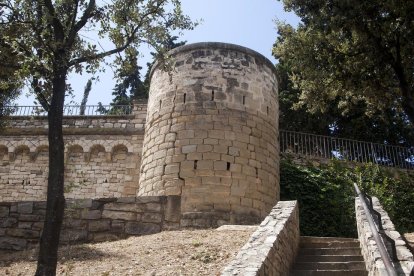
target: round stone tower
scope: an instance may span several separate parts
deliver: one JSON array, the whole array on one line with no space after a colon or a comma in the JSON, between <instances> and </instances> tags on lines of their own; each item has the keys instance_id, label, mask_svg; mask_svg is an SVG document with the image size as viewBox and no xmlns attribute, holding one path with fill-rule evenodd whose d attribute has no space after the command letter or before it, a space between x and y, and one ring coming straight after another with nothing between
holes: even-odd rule
<instances>
[{"instance_id":1,"label":"round stone tower","mask_svg":"<svg viewBox=\"0 0 414 276\"><path fill-rule=\"evenodd\" d=\"M166 72L158 63L152 68L148 108L140 176L139 196L152 195L181 195L181 209L184 220L198 219L197 224L243 223L256 222L265 217L279 199L279 151L278 128L278 102L277 81L273 64L261 54L247 48L231 44L219 43L197 43L176 48L170 52L172 59L172 71Z\"/></svg>"}]
</instances>

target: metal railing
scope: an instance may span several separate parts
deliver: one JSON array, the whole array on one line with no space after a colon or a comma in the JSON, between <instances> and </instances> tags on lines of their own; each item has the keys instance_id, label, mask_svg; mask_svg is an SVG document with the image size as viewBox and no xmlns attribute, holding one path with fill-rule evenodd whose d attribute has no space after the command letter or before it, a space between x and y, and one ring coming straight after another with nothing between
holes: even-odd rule
<instances>
[{"instance_id":1,"label":"metal railing","mask_svg":"<svg viewBox=\"0 0 414 276\"><path fill-rule=\"evenodd\" d=\"M374 239L378 247L381 258L383 261L388 275L391 276L398 275L393 265L392 260L398 261L395 244L395 241L388 236L385 232L383 227L380 213L374 210L371 197L361 192L357 184L354 182L354 188L360 200L367 218ZM389 245L391 250L387 250L385 243L387 241Z\"/></svg>"},{"instance_id":2,"label":"metal railing","mask_svg":"<svg viewBox=\"0 0 414 276\"><path fill-rule=\"evenodd\" d=\"M127 115L132 113L132 105L87 105L83 107L78 105L68 105L64 106L63 115L66 116L103 116L107 115L116 116ZM7 106L2 108L0 114L11 116L47 116L47 112L40 106Z\"/></svg>"},{"instance_id":3,"label":"metal railing","mask_svg":"<svg viewBox=\"0 0 414 276\"><path fill-rule=\"evenodd\" d=\"M289 153L325 159L334 159L361 162L362 163L372 163L380 165L405 169L414 169L414 148L411 148L374 143L340 138L289 131L280 130L280 149L281 153Z\"/></svg>"}]
</instances>

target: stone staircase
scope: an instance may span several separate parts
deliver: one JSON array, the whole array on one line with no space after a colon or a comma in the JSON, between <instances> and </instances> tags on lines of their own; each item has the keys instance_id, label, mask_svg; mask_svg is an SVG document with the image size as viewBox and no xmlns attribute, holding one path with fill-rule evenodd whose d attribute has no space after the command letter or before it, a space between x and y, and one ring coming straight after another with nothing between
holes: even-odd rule
<instances>
[{"instance_id":1,"label":"stone staircase","mask_svg":"<svg viewBox=\"0 0 414 276\"><path fill-rule=\"evenodd\" d=\"M308 276L312 275L337 276L367 276L368 272L366 270L364 261L361 253L359 241L357 239L345 238L311 237L301 237L300 243L300 247L298 255L291 271L291 276Z\"/></svg>"}]
</instances>

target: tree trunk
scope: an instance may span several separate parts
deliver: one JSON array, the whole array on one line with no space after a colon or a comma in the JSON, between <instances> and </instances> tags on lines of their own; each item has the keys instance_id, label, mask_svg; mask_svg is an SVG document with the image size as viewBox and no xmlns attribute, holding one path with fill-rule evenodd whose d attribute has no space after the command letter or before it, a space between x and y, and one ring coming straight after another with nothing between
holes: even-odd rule
<instances>
[{"instance_id":1,"label":"tree trunk","mask_svg":"<svg viewBox=\"0 0 414 276\"><path fill-rule=\"evenodd\" d=\"M56 70L52 81L53 87L53 93L51 103L48 114L48 123L49 129L48 133L49 149L49 170L47 192L47 202L45 222L40 240L40 246L37 265L36 276L56 275L57 256L61 227L63 219L65 203L64 192L64 145L62 128L63 108L65 96L66 80L67 69Z\"/></svg>"}]
</instances>

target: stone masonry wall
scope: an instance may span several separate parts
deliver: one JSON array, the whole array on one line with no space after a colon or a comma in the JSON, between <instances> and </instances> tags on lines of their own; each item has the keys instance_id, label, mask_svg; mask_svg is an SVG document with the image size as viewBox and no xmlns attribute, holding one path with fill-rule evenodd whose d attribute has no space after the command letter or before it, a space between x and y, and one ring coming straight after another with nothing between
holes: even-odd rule
<instances>
[{"instance_id":1,"label":"stone masonry wall","mask_svg":"<svg viewBox=\"0 0 414 276\"><path fill-rule=\"evenodd\" d=\"M359 240L361 245L361 249L369 275L370 276L384 276L388 275L383 262L380 256L379 250L376 244L365 213L359 198L355 198L355 203L357 226ZM396 231L394 226L387 213L383 209L376 197L373 197L373 208L380 213L384 229L387 235L391 237L396 243L398 262L394 262L394 267L396 268L398 275L413 275L414 271L414 262L413 255L409 250L405 242L398 231Z\"/></svg>"},{"instance_id":2,"label":"stone masonry wall","mask_svg":"<svg viewBox=\"0 0 414 276\"><path fill-rule=\"evenodd\" d=\"M96 117L81 116L64 117L65 161L65 189L67 198L88 198L136 196L139 182L139 171L146 111L146 104L136 104L134 108L132 115L116 117L106 116ZM0 201L22 201L45 200L48 174L48 156L47 119L40 117L14 117L10 122L9 126L0 133Z\"/></svg>"},{"instance_id":3,"label":"stone masonry wall","mask_svg":"<svg viewBox=\"0 0 414 276\"><path fill-rule=\"evenodd\" d=\"M133 235L140 235L156 233L162 230L178 228L180 217L180 197L158 197L107 198L94 200L90 199L68 201L60 240L65 243L74 242L93 242L123 238ZM43 224L46 207L46 202L1 202L0 207L0 249L9 250L23 250L37 246Z\"/></svg>"},{"instance_id":4,"label":"stone masonry wall","mask_svg":"<svg viewBox=\"0 0 414 276\"><path fill-rule=\"evenodd\" d=\"M252 235L249 240L242 248L237 255L224 269L221 275L225 276L238 275L251 275L270 276L289 275L290 269L298 253L300 237L298 205L296 201L279 201L259 227Z\"/></svg>"},{"instance_id":5,"label":"stone masonry wall","mask_svg":"<svg viewBox=\"0 0 414 276\"><path fill-rule=\"evenodd\" d=\"M174 62L174 69L170 74L161 70L161 66L155 66L152 74L141 169L139 195L182 195L183 216L189 213L187 222L197 219L197 214L216 213L224 221L236 223L263 219L279 199L279 163L277 82L274 67L266 58L251 50L235 45L219 43L198 43L177 48L171 52ZM199 225L209 220L203 217L198 220Z\"/></svg>"}]
</instances>

